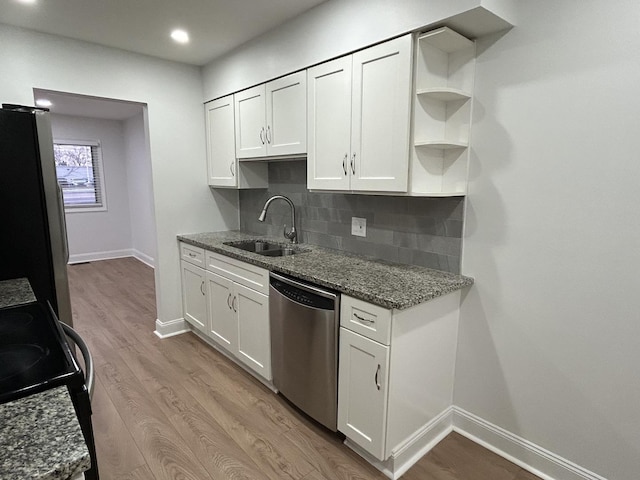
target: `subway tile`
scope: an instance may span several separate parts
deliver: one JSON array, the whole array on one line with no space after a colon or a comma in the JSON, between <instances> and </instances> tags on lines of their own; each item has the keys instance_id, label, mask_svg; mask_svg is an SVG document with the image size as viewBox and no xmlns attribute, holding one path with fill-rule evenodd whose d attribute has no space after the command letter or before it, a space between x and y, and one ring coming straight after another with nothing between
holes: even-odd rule
<instances>
[{"instance_id":1,"label":"subway tile","mask_svg":"<svg viewBox=\"0 0 640 480\"><path fill-rule=\"evenodd\" d=\"M463 220L447 220L444 222L445 232L446 237L454 237L461 238L463 231Z\"/></svg>"},{"instance_id":2,"label":"subway tile","mask_svg":"<svg viewBox=\"0 0 640 480\"><path fill-rule=\"evenodd\" d=\"M418 234L409 232L393 231L393 244L398 247L406 249L414 249L418 248Z\"/></svg>"},{"instance_id":3,"label":"subway tile","mask_svg":"<svg viewBox=\"0 0 640 480\"><path fill-rule=\"evenodd\" d=\"M308 243L361 254L378 259L409 264L415 264L447 271L459 272L464 201L463 197L439 198L422 198L316 192L309 192L306 188L306 161L271 162L269 166L270 186L268 190L244 190L240 192L240 228L249 232L281 237L283 225L290 223L290 209L284 202L274 202L269 210L266 223L257 222L257 217L264 203L271 195L284 194L291 198L296 206L299 240ZM351 217L358 217L367 219L367 238L351 236Z\"/></svg>"},{"instance_id":4,"label":"subway tile","mask_svg":"<svg viewBox=\"0 0 640 480\"><path fill-rule=\"evenodd\" d=\"M440 269L440 259L438 254L416 250L413 250L411 256L411 264L427 267L427 268Z\"/></svg>"},{"instance_id":5,"label":"subway tile","mask_svg":"<svg viewBox=\"0 0 640 480\"><path fill-rule=\"evenodd\" d=\"M390 229L384 229L367 225L366 234L367 241L375 243L389 245L393 245L394 231Z\"/></svg>"},{"instance_id":6,"label":"subway tile","mask_svg":"<svg viewBox=\"0 0 640 480\"><path fill-rule=\"evenodd\" d=\"M332 234L330 235L345 237L351 235L351 230L350 226L343 223L335 222L327 222L327 233Z\"/></svg>"}]
</instances>

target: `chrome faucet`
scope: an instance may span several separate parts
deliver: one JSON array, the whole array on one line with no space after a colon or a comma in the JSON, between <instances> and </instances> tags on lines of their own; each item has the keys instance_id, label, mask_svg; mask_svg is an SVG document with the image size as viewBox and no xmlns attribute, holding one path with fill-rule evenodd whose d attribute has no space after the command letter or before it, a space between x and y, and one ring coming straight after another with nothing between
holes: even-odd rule
<instances>
[{"instance_id":1,"label":"chrome faucet","mask_svg":"<svg viewBox=\"0 0 640 480\"><path fill-rule=\"evenodd\" d=\"M266 201L262 211L258 217L258 221L263 222L265 221L267 210L272 201L277 199L281 199L285 201L290 205L292 218L291 219L291 229L287 232L287 227L285 223L284 228L283 235L293 243L297 243L297 233L295 227L295 207L292 201L288 197L281 195L274 195Z\"/></svg>"}]
</instances>

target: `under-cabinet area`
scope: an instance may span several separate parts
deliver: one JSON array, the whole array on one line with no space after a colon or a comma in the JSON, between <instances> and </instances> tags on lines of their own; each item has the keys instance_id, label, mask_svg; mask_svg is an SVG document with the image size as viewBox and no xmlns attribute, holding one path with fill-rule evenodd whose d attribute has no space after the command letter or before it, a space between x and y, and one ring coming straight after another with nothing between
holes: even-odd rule
<instances>
[{"instance_id":1,"label":"under-cabinet area","mask_svg":"<svg viewBox=\"0 0 640 480\"><path fill-rule=\"evenodd\" d=\"M475 64L475 43L446 26L429 32L410 33L215 100L205 104L207 136L208 182L210 186L242 189L265 188L269 179L265 162L271 159L307 158L307 188L311 190L413 196L459 196L466 195L473 83Z\"/></svg>"},{"instance_id":2,"label":"under-cabinet area","mask_svg":"<svg viewBox=\"0 0 640 480\"><path fill-rule=\"evenodd\" d=\"M270 334L270 324L278 319L270 318L269 303L269 272L279 272L291 278L329 288L341 294L338 345L337 429L346 437L346 444L391 478L397 478L451 429L453 381L460 289L473 284L470 278L419 267L406 267L373 261L310 245L287 256L263 256L257 251L238 248L248 241L261 240L240 232L219 232L178 236L181 260L184 318L192 330L275 390L271 368L273 354L279 359L287 357L275 352ZM268 238L271 245L278 241Z\"/></svg>"}]
</instances>

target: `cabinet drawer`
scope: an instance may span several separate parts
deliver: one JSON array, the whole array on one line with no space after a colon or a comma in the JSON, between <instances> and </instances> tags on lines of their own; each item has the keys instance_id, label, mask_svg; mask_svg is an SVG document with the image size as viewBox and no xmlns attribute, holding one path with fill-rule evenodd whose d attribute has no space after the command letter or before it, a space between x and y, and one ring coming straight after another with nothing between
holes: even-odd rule
<instances>
[{"instance_id":1,"label":"cabinet drawer","mask_svg":"<svg viewBox=\"0 0 640 480\"><path fill-rule=\"evenodd\" d=\"M206 269L247 287L264 294L268 296L269 286L269 274L268 270L239 260L212 252L206 250Z\"/></svg>"},{"instance_id":2,"label":"cabinet drawer","mask_svg":"<svg viewBox=\"0 0 640 480\"><path fill-rule=\"evenodd\" d=\"M180 251L181 259L194 265L204 268L205 266L205 258L204 249L197 247L184 243L180 243Z\"/></svg>"},{"instance_id":3,"label":"cabinet drawer","mask_svg":"<svg viewBox=\"0 0 640 480\"><path fill-rule=\"evenodd\" d=\"M341 303L341 315L340 320L341 326L358 333L366 337L385 345L390 345L392 311L388 309L357 299L342 294Z\"/></svg>"}]
</instances>

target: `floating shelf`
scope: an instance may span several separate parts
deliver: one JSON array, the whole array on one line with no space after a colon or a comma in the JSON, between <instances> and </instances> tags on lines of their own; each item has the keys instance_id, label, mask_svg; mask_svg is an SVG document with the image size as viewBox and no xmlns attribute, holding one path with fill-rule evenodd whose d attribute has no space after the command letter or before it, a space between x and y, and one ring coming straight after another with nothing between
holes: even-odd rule
<instances>
[{"instance_id":1,"label":"floating shelf","mask_svg":"<svg viewBox=\"0 0 640 480\"><path fill-rule=\"evenodd\" d=\"M458 89L445 87L446 88L430 88L418 89L415 93L419 96L423 96L443 101L452 101L467 100L471 98L471 94Z\"/></svg>"},{"instance_id":2,"label":"floating shelf","mask_svg":"<svg viewBox=\"0 0 640 480\"><path fill-rule=\"evenodd\" d=\"M468 143L452 141L441 140L433 141L417 142L413 145L418 148L425 148L445 150L456 149L464 149L468 147Z\"/></svg>"}]
</instances>

